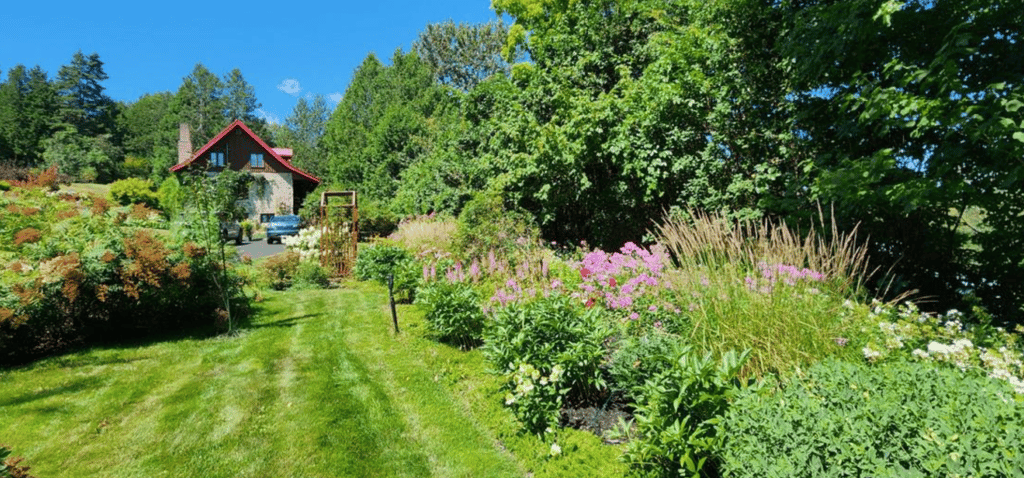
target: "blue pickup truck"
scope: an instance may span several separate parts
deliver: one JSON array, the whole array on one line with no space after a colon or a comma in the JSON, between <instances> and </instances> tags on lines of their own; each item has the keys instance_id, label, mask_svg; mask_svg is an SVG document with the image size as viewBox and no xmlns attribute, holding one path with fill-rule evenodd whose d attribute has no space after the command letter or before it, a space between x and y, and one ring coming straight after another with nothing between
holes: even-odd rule
<instances>
[{"instance_id":1,"label":"blue pickup truck","mask_svg":"<svg viewBox=\"0 0 1024 478\"><path fill-rule=\"evenodd\" d=\"M267 226L267 230L266 235L268 244L276 243L281 243L281 238L285 236L297 235L299 231L301 220L298 215L282 215L271 218Z\"/></svg>"}]
</instances>

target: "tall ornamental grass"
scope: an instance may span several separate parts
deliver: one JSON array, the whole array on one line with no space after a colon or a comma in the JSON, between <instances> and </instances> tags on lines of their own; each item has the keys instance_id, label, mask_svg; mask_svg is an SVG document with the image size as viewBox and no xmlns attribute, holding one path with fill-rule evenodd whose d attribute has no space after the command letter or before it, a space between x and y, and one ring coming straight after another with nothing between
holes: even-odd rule
<instances>
[{"instance_id":1,"label":"tall ornamental grass","mask_svg":"<svg viewBox=\"0 0 1024 478\"><path fill-rule=\"evenodd\" d=\"M396 231L389 236L390 239L400 244L406 249L412 251L420 257L431 254L451 254L454 250L454 237L456 233L457 225L456 220L450 217L431 214L406 219L400 222Z\"/></svg>"},{"instance_id":2,"label":"tall ornamental grass","mask_svg":"<svg viewBox=\"0 0 1024 478\"><path fill-rule=\"evenodd\" d=\"M848 344L860 326L844 318L844 300L857 298L868 271L865 248L857 243L855 233L840 233L832 223L832 232L827 238L813 232L802 236L784 224L768 221L735 223L719 215L692 212L689 216L669 218L655 230L659 242L668 249L675 267L666 272L666 285L676 297L674 301L688 319L689 331L683 332L698 348L720 354L730 350L752 350L751 357L741 374L762 376L765 372L789 370L834 355L851 356L857 352Z\"/></svg>"}]
</instances>

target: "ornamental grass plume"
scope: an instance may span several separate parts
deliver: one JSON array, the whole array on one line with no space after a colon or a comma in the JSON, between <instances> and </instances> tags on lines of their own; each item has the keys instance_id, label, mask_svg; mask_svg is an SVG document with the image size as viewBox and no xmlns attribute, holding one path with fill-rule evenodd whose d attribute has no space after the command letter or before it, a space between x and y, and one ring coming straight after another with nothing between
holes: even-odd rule
<instances>
[{"instance_id":1,"label":"ornamental grass plume","mask_svg":"<svg viewBox=\"0 0 1024 478\"><path fill-rule=\"evenodd\" d=\"M456 220L451 217L432 215L417 216L400 222L396 231L388 237L401 244L407 249L418 255L430 252L452 253L454 249L454 239L457 227Z\"/></svg>"},{"instance_id":2,"label":"ornamental grass plume","mask_svg":"<svg viewBox=\"0 0 1024 478\"><path fill-rule=\"evenodd\" d=\"M831 228L828 237L823 237L813 226L804 236L794 231L783 222L776 222L766 219L759 221L733 221L721 214L710 214L691 210L685 215L670 216L653 230L659 244L663 245L671 252L673 260L680 266L693 266L708 268L739 265L752 271L759 270L764 273L767 264L813 271L829 282L834 292L849 296L859 295L864 282L875 270L869 270L866 246L858 242L856 226L851 232L841 232L833 219L827 226L819 216L820 224Z\"/></svg>"},{"instance_id":3,"label":"ornamental grass plume","mask_svg":"<svg viewBox=\"0 0 1024 478\"><path fill-rule=\"evenodd\" d=\"M743 375L761 375L766 372L788 370L808 364L830 355L853 355L857 352L835 338L855 335L854 324L844 320L842 303L848 299L858 300L862 294L864 281L869 275L865 246L858 244L854 232L841 233L833 221L828 239L813 231L801 236L781 222L763 221L733 221L720 214L708 214L691 211L687 217L669 217L654 230L659 242L670 252L673 266L664 279L676 296L675 302L686 309L689 325L689 340L706 351L753 350Z\"/></svg>"}]
</instances>

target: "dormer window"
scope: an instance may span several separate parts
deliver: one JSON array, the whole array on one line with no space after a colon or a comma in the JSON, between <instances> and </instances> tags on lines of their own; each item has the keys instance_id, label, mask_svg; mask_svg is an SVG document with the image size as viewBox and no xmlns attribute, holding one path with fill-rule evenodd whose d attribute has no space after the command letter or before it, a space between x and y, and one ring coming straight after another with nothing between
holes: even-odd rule
<instances>
[{"instance_id":1,"label":"dormer window","mask_svg":"<svg viewBox=\"0 0 1024 478\"><path fill-rule=\"evenodd\" d=\"M210 152L210 163L211 167L225 167L225 154L222 152Z\"/></svg>"},{"instance_id":2,"label":"dormer window","mask_svg":"<svg viewBox=\"0 0 1024 478\"><path fill-rule=\"evenodd\" d=\"M264 168L264 155L261 153L253 153L250 157L250 168L256 169L260 169Z\"/></svg>"}]
</instances>

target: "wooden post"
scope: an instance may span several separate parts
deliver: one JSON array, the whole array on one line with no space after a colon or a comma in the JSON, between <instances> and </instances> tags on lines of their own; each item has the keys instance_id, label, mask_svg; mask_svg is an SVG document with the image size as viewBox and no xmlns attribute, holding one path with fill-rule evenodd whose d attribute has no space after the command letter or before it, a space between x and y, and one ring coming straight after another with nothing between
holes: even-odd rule
<instances>
[{"instance_id":1,"label":"wooden post","mask_svg":"<svg viewBox=\"0 0 1024 478\"><path fill-rule=\"evenodd\" d=\"M388 277L388 284L390 305L393 321L395 333L398 334L399 332L399 328L394 297L393 292L394 274L392 272Z\"/></svg>"}]
</instances>

